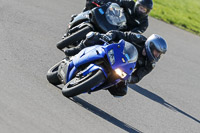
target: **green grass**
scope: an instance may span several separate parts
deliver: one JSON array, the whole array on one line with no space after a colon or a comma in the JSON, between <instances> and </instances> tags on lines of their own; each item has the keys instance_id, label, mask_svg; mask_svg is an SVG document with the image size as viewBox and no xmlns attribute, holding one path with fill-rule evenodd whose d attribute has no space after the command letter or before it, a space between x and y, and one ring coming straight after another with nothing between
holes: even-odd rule
<instances>
[{"instance_id":1,"label":"green grass","mask_svg":"<svg viewBox=\"0 0 200 133\"><path fill-rule=\"evenodd\" d=\"M151 11L150 16L151 16L169 23L186 30L194 33L200 35L200 0L153 0L154 4L153 10Z\"/></svg>"}]
</instances>

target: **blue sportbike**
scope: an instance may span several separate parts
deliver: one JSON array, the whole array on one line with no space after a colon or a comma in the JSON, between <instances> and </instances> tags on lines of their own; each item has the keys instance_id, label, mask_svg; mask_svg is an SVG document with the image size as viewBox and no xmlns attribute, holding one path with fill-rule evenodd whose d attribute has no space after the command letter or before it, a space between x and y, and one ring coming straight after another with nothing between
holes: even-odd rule
<instances>
[{"instance_id":1,"label":"blue sportbike","mask_svg":"<svg viewBox=\"0 0 200 133\"><path fill-rule=\"evenodd\" d=\"M72 97L86 92L90 94L92 92L103 89L107 89L112 86L113 86L122 81L127 80L135 69L136 64L138 56L138 52L134 45L130 43L123 40L121 40L117 43L108 44L106 41L103 45L97 45L85 48L78 53L78 54L74 56L69 59L64 59L58 63L53 66L47 73L47 78L50 83L54 85L64 84L62 91L63 95L67 97Z\"/></svg>"}]
</instances>

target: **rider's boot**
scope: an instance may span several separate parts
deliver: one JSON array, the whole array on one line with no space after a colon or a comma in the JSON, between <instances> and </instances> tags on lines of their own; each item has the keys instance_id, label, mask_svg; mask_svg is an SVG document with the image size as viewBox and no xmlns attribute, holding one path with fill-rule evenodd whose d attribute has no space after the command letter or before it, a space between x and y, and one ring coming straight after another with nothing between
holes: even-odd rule
<instances>
[{"instance_id":1,"label":"rider's boot","mask_svg":"<svg viewBox=\"0 0 200 133\"><path fill-rule=\"evenodd\" d=\"M82 40L79 45L75 47L66 49L67 50L64 50L65 55L68 56L73 56L79 53L82 49L86 47L84 43L83 42Z\"/></svg>"},{"instance_id":2,"label":"rider's boot","mask_svg":"<svg viewBox=\"0 0 200 133\"><path fill-rule=\"evenodd\" d=\"M99 40L100 36L100 34L95 32L90 32L86 35L86 39L81 41L79 45L75 47L64 50L65 55L67 56L71 56L75 55L80 52L83 48L95 45L96 44L102 44L102 42L103 41Z\"/></svg>"}]
</instances>

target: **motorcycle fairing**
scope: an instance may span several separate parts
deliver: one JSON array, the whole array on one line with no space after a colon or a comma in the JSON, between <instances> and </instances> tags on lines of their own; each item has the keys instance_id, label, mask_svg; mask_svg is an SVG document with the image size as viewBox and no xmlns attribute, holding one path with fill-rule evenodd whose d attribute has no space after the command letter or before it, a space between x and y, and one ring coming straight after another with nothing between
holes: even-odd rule
<instances>
[{"instance_id":1,"label":"motorcycle fairing","mask_svg":"<svg viewBox=\"0 0 200 133\"><path fill-rule=\"evenodd\" d=\"M76 72L78 67L84 64L94 61L99 59L104 58L105 54L105 52L101 45L94 45L96 46L89 47L82 50L75 56L74 57L72 61L73 66L71 67L73 68L69 69L69 73L68 76L67 81L70 81L72 77L73 77ZM94 68L90 68L90 73L92 70L96 70ZM106 77L106 73L103 71L105 75ZM101 70L103 70L102 68Z\"/></svg>"},{"instance_id":2,"label":"motorcycle fairing","mask_svg":"<svg viewBox=\"0 0 200 133\"><path fill-rule=\"evenodd\" d=\"M127 74L128 75L124 78L125 80L129 78L128 77L132 74L134 67L135 69L136 63L137 62L131 63L129 63L127 57L127 55L124 55L123 52L125 44L125 41L124 40L120 40L119 43L115 44L111 44L109 45L105 48L105 52L107 55L108 56L107 52L108 54L108 50L109 52L112 48L113 49L115 53L114 52L115 59L115 63L112 65L110 61L109 59L109 61L113 70L117 69L118 68L119 68Z\"/></svg>"},{"instance_id":3,"label":"motorcycle fairing","mask_svg":"<svg viewBox=\"0 0 200 133\"><path fill-rule=\"evenodd\" d=\"M95 60L97 60L104 57L105 56L105 52L101 45L94 45L96 46L88 47L82 50L75 56L74 56L73 60L72 60L75 67L79 67L79 66Z\"/></svg>"},{"instance_id":4,"label":"motorcycle fairing","mask_svg":"<svg viewBox=\"0 0 200 133\"><path fill-rule=\"evenodd\" d=\"M119 30L119 27L117 26L112 25L109 23L107 21L106 16L105 18L105 13L107 9L111 3L108 3L100 7L97 7L91 10L93 15L92 20L91 18L92 23L94 23L97 28L105 33L111 30ZM99 10L97 10L98 8L101 9L101 13ZM104 14L102 14L102 10L104 13Z\"/></svg>"},{"instance_id":5,"label":"motorcycle fairing","mask_svg":"<svg viewBox=\"0 0 200 133\"><path fill-rule=\"evenodd\" d=\"M108 53L112 48L114 51L115 63L112 65L109 59L108 59L111 65L110 65L113 70L117 69L118 68L120 69L127 74L123 79L123 80L127 80L132 73L135 66L136 66L136 62L132 63L128 62L128 58L130 58L126 56L128 55L124 55L123 50L124 50L125 42L124 40L120 40L119 43L116 43L108 45L97 45L85 48L75 56L74 57L70 64L74 64L69 66L71 66L71 68L67 70L69 70L69 75L67 79L67 81L70 81L75 74L77 70L78 67L84 64L100 59L105 57L106 55L108 58ZM93 71L95 71L99 69L103 71L105 76L107 77L107 75L104 69L100 66L94 65L96 64L90 64L83 73L85 75ZM108 84L104 84L96 86L96 88L92 88L91 91L95 91L100 89L107 88L116 84L119 82L120 82L120 78Z\"/></svg>"},{"instance_id":6,"label":"motorcycle fairing","mask_svg":"<svg viewBox=\"0 0 200 133\"><path fill-rule=\"evenodd\" d=\"M89 20L89 15L91 11L87 11L83 12L79 14L74 18L72 22L69 23L70 27L71 27L85 21Z\"/></svg>"},{"instance_id":7,"label":"motorcycle fairing","mask_svg":"<svg viewBox=\"0 0 200 133\"><path fill-rule=\"evenodd\" d=\"M91 72L94 71L98 70L102 70L103 71L106 78L107 78L108 75L107 74L103 68L94 64L90 64L83 73L84 77L85 76Z\"/></svg>"}]
</instances>

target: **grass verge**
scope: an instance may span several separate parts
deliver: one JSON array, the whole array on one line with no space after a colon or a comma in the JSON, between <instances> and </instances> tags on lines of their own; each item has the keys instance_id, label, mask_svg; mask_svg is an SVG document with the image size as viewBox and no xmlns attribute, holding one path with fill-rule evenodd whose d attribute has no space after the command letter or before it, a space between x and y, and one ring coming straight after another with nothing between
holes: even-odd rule
<instances>
[{"instance_id":1,"label":"grass verge","mask_svg":"<svg viewBox=\"0 0 200 133\"><path fill-rule=\"evenodd\" d=\"M154 4L153 10L151 11L150 16L162 20L166 22L174 25L181 28L196 34L199 35L200 35L200 0L153 0Z\"/></svg>"}]
</instances>

